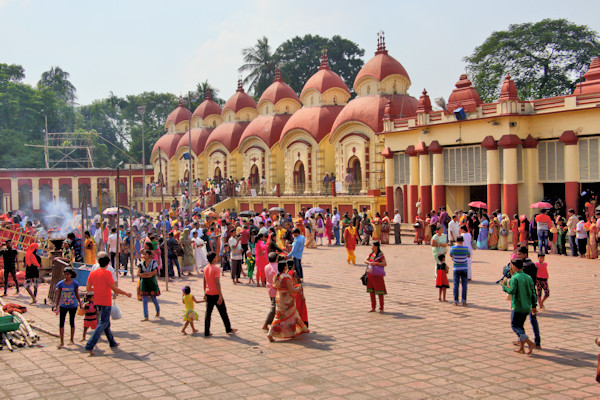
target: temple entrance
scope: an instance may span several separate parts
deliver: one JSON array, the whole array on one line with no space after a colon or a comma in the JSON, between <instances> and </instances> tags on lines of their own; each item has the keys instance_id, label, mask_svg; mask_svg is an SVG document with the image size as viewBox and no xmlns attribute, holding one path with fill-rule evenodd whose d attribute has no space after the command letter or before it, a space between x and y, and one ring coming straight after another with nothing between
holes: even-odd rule
<instances>
[{"instance_id":1,"label":"temple entrance","mask_svg":"<svg viewBox=\"0 0 600 400\"><path fill-rule=\"evenodd\" d=\"M68 184L64 184L60 186L59 191L59 199L64 203L70 208L72 208L72 203L71 188Z\"/></svg>"},{"instance_id":2,"label":"temple entrance","mask_svg":"<svg viewBox=\"0 0 600 400\"><path fill-rule=\"evenodd\" d=\"M474 201L481 201L485 203L489 202L488 201L487 196L487 186L485 185L475 185L473 186L469 186L469 201L466 203ZM496 210L488 210L489 214L490 213Z\"/></svg>"},{"instance_id":3,"label":"temple entrance","mask_svg":"<svg viewBox=\"0 0 600 400\"><path fill-rule=\"evenodd\" d=\"M395 190L394 195L394 208L398 210L402 216L404 221L405 216L401 214L403 214L403 191L401 187L397 187Z\"/></svg>"},{"instance_id":4,"label":"temple entrance","mask_svg":"<svg viewBox=\"0 0 600 400\"><path fill-rule=\"evenodd\" d=\"M222 175L220 167L216 167L214 171L214 178L219 184L222 179Z\"/></svg>"},{"instance_id":5,"label":"temple entrance","mask_svg":"<svg viewBox=\"0 0 600 400\"><path fill-rule=\"evenodd\" d=\"M52 202L53 198L52 194L52 190L50 186L46 184L44 184L40 186L40 209L44 209L46 205Z\"/></svg>"},{"instance_id":6,"label":"temple entrance","mask_svg":"<svg viewBox=\"0 0 600 400\"><path fill-rule=\"evenodd\" d=\"M184 178L183 178L185 182L188 182L189 180L189 171L187 168L184 173Z\"/></svg>"},{"instance_id":7,"label":"temple entrance","mask_svg":"<svg viewBox=\"0 0 600 400\"><path fill-rule=\"evenodd\" d=\"M19 208L22 209L30 209L32 208L31 187L27 185L21 185L23 186L19 186Z\"/></svg>"},{"instance_id":8,"label":"temple entrance","mask_svg":"<svg viewBox=\"0 0 600 400\"><path fill-rule=\"evenodd\" d=\"M301 161L297 161L294 167L293 177L294 187L294 193L303 193L305 189L305 171L303 163Z\"/></svg>"},{"instance_id":9,"label":"temple entrance","mask_svg":"<svg viewBox=\"0 0 600 400\"><path fill-rule=\"evenodd\" d=\"M251 168L249 179L250 187L255 189L258 190L260 178L258 168L256 164L253 164Z\"/></svg>"},{"instance_id":10,"label":"temple entrance","mask_svg":"<svg viewBox=\"0 0 600 400\"><path fill-rule=\"evenodd\" d=\"M349 189L350 194L358 194L362 188L362 184L361 169L360 161L357 156L353 156L348 163L348 167L349 171L353 178L352 183Z\"/></svg>"}]
</instances>

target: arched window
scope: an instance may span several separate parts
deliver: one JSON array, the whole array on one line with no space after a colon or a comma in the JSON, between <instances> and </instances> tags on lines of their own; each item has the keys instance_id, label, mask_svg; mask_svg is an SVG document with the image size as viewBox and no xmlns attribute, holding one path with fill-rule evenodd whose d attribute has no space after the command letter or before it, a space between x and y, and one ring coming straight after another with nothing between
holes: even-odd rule
<instances>
[{"instance_id":1,"label":"arched window","mask_svg":"<svg viewBox=\"0 0 600 400\"><path fill-rule=\"evenodd\" d=\"M59 195L61 202L64 202L70 208L72 208L72 203L71 188L68 184L63 184L62 186L61 184L59 191Z\"/></svg>"},{"instance_id":2,"label":"arched window","mask_svg":"<svg viewBox=\"0 0 600 400\"><path fill-rule=\"evenodd\" d=\"M47 184L44 184L40 186L40 206L43 210L44 209L44 205L52 202L53 198L51 186Z\"/></svg>"},{"instance_id":3,"label":"arched window","mask_svg":"<svg viewBox=\"0 0 600 400\"><path fill-rule=\"evenodd\" d=\"M79 185L79 200L80 202L85 200L86 205L91 203L91 198L90 187L88 184L84 183Z\"/></svg>"}]
</instances>

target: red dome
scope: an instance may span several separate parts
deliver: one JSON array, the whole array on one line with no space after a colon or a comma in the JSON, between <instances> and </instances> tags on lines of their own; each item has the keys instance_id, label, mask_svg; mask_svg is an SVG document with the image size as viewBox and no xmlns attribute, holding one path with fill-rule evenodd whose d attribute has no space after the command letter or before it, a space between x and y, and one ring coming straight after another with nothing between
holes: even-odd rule
<instances>
[{"instance_id":1,"label":"red dome","mask_svg":"<svg viewBox=\"0 0 600 400\"><path fill-rule=\"evenodd\" d=\"M176 125L183 121L188 120L189 120L191 112L184 106L182 101L180 100L177 108L171 112L166 121L167 122L173 122L174 125Z\"/></svg>"},{"instance_id":2,"label":"red dome","mask_svg":"<svg viewBox=\"0 0 600 400\"><path fill-rule=\"evenodd\" d=\"M240 142L240 139L244 131L249 124L249 122L236 122L234 123L226 123L216 126L206 142L205 149L210 143L217 142L225 146L230 153L237 148Z\"/></svg>"},{"instance_id":3,"label":"red dome","mask_svg":"<svg viewBox=\"0 0 600 400\"><path fill-rule=\"evenodd\" d=\"M253 98L244 92L241 80L238 80L238 88L235 94L228 100L222 110L231 109L235 113L244 108L250 107L256 109L257 105Z\"/></svg>"},{"instance_id":4,"label":"red dome","mask_svg":"<svg viewBox=\"0 0 600 400\"><path fill-rule=\"evenodd\" d=\"M402 117L415 116L418 104L417 99L407 95L372 95L357 97L349 102L338 115L331 129L331 134L343 124L350 121L356 121L364 123L368 126L376 133L382 132L383 128L383 118L384 110L389 100L391 100L389 113L392 119L397 119Z\"/></svg>"},{"instance_id":5,"label":"red dome","mask_svg":"<svg viewBox=\"0 0 600 400\"><path fill-rule=\"evenodd\" d=\"M334 72L330 70L327 55L325 52L321 58L321 63L318 72L316 73L307 81L302 90L304 92L309 89L314 89L322 94L332 88L339 88L349 93L349 89L340 76Z\"/></svg>"},{"instance_id":6,"label":"red dome","mask_svg":"<svg viewBox=\"0 0 600 400\"><path fill-rule=\"evenodd\" d=\"M329 133L334 122L339 113L341 112L344 106L337 105L339 106L304 107L294 113L285 125L281 135L281 140L290 131L294 129L300 129L307 132L319 143Z\"/></svg>"},{"instance_id":7,"label":"red dome","mask_svg":"<svg viewBox=\"0 0 600 400\"><path fill-rule=\"evenodd\" d=\"M387 76L394 75L401 75L407 78L410 83L410 78L404 67L393 57L388 55L387 51L381 52L378 51L374 57L364 65L357 75L354 82L354 87L361 78L368 76L375 78L379 82L383 81Z\"/></svg>"},{"instance_id":8,"label":"red dome","mask_svg":"<svg viewBox=\"0 0 600 400\"><path fill-rule=\"evenodd\" d=\"M453 112L456 109L462 107L465 112L475 112L478 106L483 103L478 93L474 87L472 87L472 82L468 79L466 74L461 74L459 80L456 84L456 87L448 98L447 108L449 112Z\"/></svg>"},{"instance_id":9,"label":"red dome","mask_svg":"<svg viewBox=\"0 0 600 400\"><path fill-rule=\"evenodd\" d=\"M195 128L191 130L192 149L193 153L197 155L203 153L208 137L215 128ZM189 140L189 136L187 131L181 138L176 148L176 152L182 147L188 147Z\"/></svg>"},{"instance_id":10,"label":"red dome","mask_svg":"<svg viewBox=\"0 0 600 400\"><path fill-rule=\"evenodd\" d=\"M275 77L274 81L264 92L259 100L259 103L263 101L263 100L267 100L274 104L283 99L289 98L294 100L300 103L299 99L297 95L293 89L282 80L279 67L275 72Z\"/></svg>"},{"instance_id":11,"label":"red dome","mask_svg":"<svg viewBox=\"0 0 600 400\"><path fill-rule=\"evenodd\" d=\"M169 159L175 155L177 148L177 146L181 138L187 134L181 133L169 133L160 137L155 144L153 148L152 153L153 153L159 149L166 154Z\"/></svg>"},{"instance_id":12,"label":"red dome","mask_svg":"<svg viewBox=\"0 0 600 400\"><path fill-rule=\"evenodd\" d=\"M196 109L193 114L193 116L198 116L203 119L204 119L210 115L221 115L222 111L221 107L215 102L210 98L205 99Z\"/></svg>"},{"instance_id":13,"label":"red dome","mask_svg":"<svg viewBox=\"0 0 600 400\"><path fill-rule=\"evenodd\" d=\"M246 139L252 137L257 137L264 141L270 149L280 139L281 133L286 123L293 116L290 114L281 114L279 115L268 115L260 116L252 121L245 130L240 140L240 144Z\"/></svg>"}]
</instances>

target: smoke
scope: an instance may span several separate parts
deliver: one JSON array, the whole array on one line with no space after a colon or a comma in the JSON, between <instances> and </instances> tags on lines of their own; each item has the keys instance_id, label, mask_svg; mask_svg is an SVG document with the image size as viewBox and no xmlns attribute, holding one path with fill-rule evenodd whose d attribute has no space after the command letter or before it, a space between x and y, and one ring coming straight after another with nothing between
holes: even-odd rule
<instances>
[{"instance_id":1,"label":"smoke","mask_svg":"<svg viewBox=\"0 0 600 400\"><path fill-rule=\"evenodd\" d=\"M65 200L59 197L56 202L50 201L45 203L42 208L44 212L43 222L47 228L49 239L60 238L64 238L69 232L73 231L74 223L73 213L70 205L65 202Z\"/></svg>"}]
</instances>

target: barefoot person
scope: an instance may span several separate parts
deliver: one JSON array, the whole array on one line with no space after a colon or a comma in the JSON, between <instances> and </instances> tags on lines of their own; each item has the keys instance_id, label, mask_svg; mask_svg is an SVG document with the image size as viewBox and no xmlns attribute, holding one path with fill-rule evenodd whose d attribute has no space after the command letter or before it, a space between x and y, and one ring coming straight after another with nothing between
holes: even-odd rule
<instances>
[{"instance_id":1,"label":"barefoot person","mask_svg":"<svg viewBox=\"0 0 600 400\"><path fill-rule=\"evenodd\" d=\"M27 249L24 259L24 264L26 267L26 273L24 286L26 290L32 298L31 304L35 304L37 301L37 296L39 280L39 268L41 265L41 260L40 256L36 254L38 247L38 243L31 243ZM31 286L33 286L33 291L32 293Z\"/></svg>"},{"instance_id":2,"label":"barefoot person","mask_svg":"<svg viewBox=\"0 0 600 400\"><path fill-rule=\"evenodd\" d=\"M111 348L117 347L119 344L115 341L110 328L110 320L112 304L112 300L111 291L131 297L131 293L125 291L118 288L115 284L112 273L106 269L110 262L110 258L106 252L99 252L97 257L99 268L91 272L88 278L86 289L87 292L93 291L94 293L96 307L100 313L100 322L84 348L89 352L90 356L94 355L93 350L103 331L104 332Z\"/></svg>"},{"instance_id":3,"label":"barefoot person","mask_svg":"<svg viewBox=\"0 0 600 400\"><path fill-rule=\"evenodd\" d=\"M156 261L152 259L152 251L148 250L144 250L142 254L144 259L138 264L138 276L140 279L140 285L139 294L142 298L143 306L143 312L144 318L141 322L149 321L148 304L149 299L152 301L155 307L156 317L160 317L160 306L157 297L161 295L156 276L158 272Z\"/></svg>"},{"instance_id":4,"label":"barefoot person","mask_svg":"<svg viewBox=\"0 0 600 400\"><path fill-rule=\"evenodd\" d=\"M204 270L204 286L206 303L205 326L205 337L213 336L210 330L212 310L216 306L225 326L225 329L228 334L233 334L237 332L237 329L232 329L223 297L220 282L220 268L215 263L216 253L212 252L207 255L207 258L209 265Z\"/></svg>"},{"instance_id":5,"label":"barefoot person","mask_svg":"<svg viewBox=\"0 0 600 400\"><path fill-rule=\"evenodd\" d=\"M365 261L367 265L367 291L370 295L371 301L371 310L368 312L374 312L376 308L376 294L379 299L379 312L384 313L384 297L387 293L384 278L385 273L383 269L387 266L387 262L380 248L380 243L377 241L373 241L371 252Z\"/></svg>"},{"instance_id":6,"label":"barefoot person","mask_svg":"<svg viewBox=\"0 0 600 400\"><path fill-rule=\"evenodd\" d=\"M523 272L523 260L516 258L511 261L511 268L512 276L509 283L503 282L503 290L507 293L512 296L511 326L513 330L517 335L519 342L519 348L514 351L520 353L524 353L524 345L527 344L529 348L527 354L531 354L536 344L525 334L524 323L527 317L530 313L535 315L537 311L536 293L533 281L530 276Z\"/></svg>"},{"instance_id":7,"label":"barefoot person","mask_svg":"<svg viewBox=\"0 0 600 400\"><path fill-rule=\"evenodd\" d=\"M59 316L59 321L60 343L56 348L61 349L64 345L64 326L67 313L69 314L69 319L71 331L70 340L69 344L74 345L75 323L75 317L77 309L81 302L78 291L79 285L74 279L76 277L76 273L72 267L66 267L64 270L64 279L59 282L56 286L57 291L55 307Z\"/></svg>"},{"instance_id":8,"label":"barefoot person","mask_svg":"<svg viewBox=\"0 0 600 400\"><path fill-rule=\"evenodd\" d=\"M195 333L199 331L194 327L194 321L198 319L198 313L194 309L194 303L200 303L205 301L203 300L198 300L191 294L191 290L190 286L185 286L182 290L183 292L182 301L185 306L185 310L184 312L183 319L185 323L182 330L182 334L187 335L186 329L188 325L192 327L192 333Z\"/></svg>"}]
</instances>

